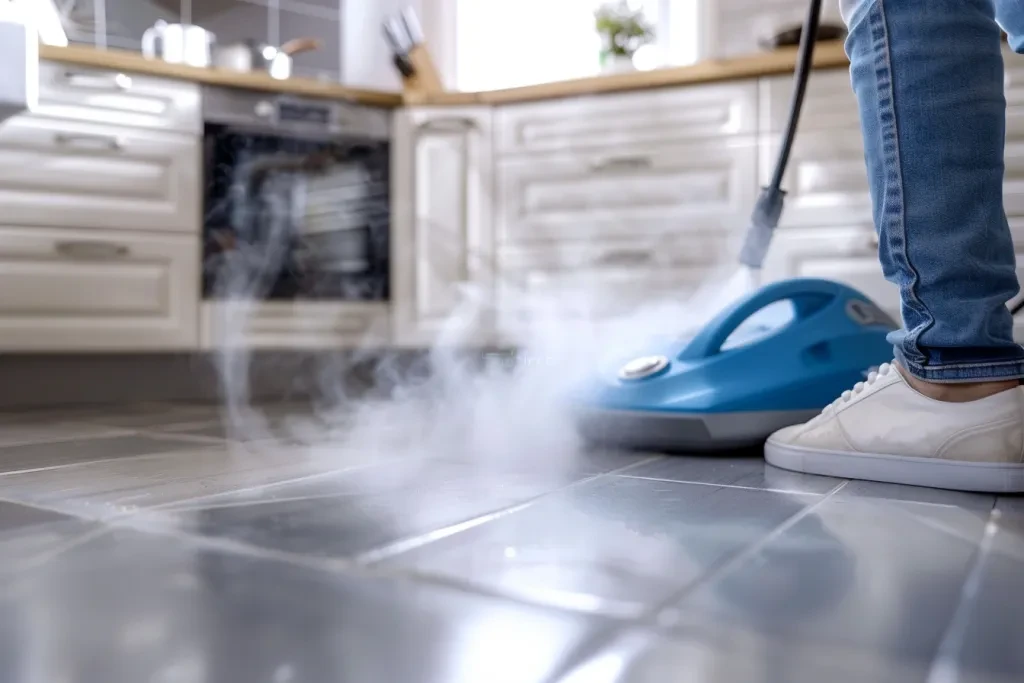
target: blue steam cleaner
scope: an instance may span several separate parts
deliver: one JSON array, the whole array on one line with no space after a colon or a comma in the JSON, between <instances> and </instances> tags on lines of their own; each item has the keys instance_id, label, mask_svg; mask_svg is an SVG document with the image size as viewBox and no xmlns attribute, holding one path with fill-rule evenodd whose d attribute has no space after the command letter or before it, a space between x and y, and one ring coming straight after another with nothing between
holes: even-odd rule
<instances>
[{"instance_id":1,"label":"blue steam cleaner","mask_svg":"<svg viewBox=\"0 0 1024 683\"><path fill-rule=\"evenodd\" d=\"M898 324L864 295L845 285L821 279L800 278L770 284L729 305L693 338L657 349L587 383L576 406L578 427L583 438L593 443L674 452L695 452L744 448L762 443L774 430L808 420L879 365L892 359L892 346L885 338ZM761 190L739 258L743 268L760 269L783 208L784 194L781 185L796 130L811 65L820 14L821 0L812 0L801 34L794 89L786 132L770 185ZM770 310L776 311L771 323L754 324Z\"/></svg>"}]
</instances>

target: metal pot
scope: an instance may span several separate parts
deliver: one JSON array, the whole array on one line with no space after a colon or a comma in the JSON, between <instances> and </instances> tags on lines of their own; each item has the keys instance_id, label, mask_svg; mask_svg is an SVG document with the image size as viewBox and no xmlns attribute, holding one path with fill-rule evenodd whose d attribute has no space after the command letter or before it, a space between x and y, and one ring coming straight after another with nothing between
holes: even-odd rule
<instances>
[{"instance_id":1,"label":"metal pot","mask_svg":"<svg viewBox=\"0 0 1024 683\"><path fill-rule=\"evenodd\" d=\"M219 68L240 72L265 71L275 79L288 79L292 73L292 59L295 54L320 49L321 42L313 38L301 38L289 41L278 47L254 40L250 40L218 47L215 52L214 64Z\"/></svg>"},{"instance_id":2,"label":"metal pot","mask_svg":"<svg viewBox=\"0 0 1024 683\"><path fill-rule=\"evenodd\" d=\"M152 59L160 59L172 63L185 64L197 67L206 67L210 65L212 47L215 42L215 35L200 26L185 24L171 24L159 19L142 37L142 52L145 57Z\"/></svg>"}]
</instances>

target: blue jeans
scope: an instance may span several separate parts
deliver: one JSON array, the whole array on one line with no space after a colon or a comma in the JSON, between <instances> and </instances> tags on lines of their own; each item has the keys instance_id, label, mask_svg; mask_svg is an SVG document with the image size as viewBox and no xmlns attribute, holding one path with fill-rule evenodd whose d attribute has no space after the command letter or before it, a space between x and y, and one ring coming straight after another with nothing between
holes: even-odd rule
<instances>
[{"instance_id":1,"label":"blue jeans","mask_svg":"<svg viewBox=\"0 0 1024 683\"><path fill-rule=\"evenodd\" d=\"M879 256L885 277L900 288L903 328L890 336L898 362L914 376L934 382L961 382L1024 378L1024 348L1014 342L1007 302L1018 293L1014 250L1003 206L1005 107L1000 25L1004 28L1015 51L1024 52L1024 4L1018 0L840 0L849 29L846 50L851 62L851 80L859 105L875 225L879 235Z\"/></svg>"}]
</instances>

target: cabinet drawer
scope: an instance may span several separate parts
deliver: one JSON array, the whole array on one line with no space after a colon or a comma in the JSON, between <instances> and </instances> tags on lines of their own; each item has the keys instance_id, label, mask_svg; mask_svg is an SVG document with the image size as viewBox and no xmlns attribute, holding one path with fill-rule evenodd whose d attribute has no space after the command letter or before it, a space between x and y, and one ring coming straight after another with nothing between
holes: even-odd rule
<instances>
[{"instance_id":1,"label":"cabinet drawer","mask_svg":"<svg viewBox=\"0 0 1024 683\"><path fill-rule=\"evenodd\" d=\"M870 221L839 226L803 228L780 232L776 234L763 267L763 276L766 282L798 277L818 277L841 282L861 291L896 319L900 318L899 290L884 278L878 258L877 238Z\"/></svg>"},{"instance_id":2,"label":"cabinet drawer","mask_svg":"<svg viewBox=\"0 0 1024 683\"><path fill-rule=\"evenodd\" d=\"M845 129L860 130L859 108L852 86L848 69L813 70L807 88L799 122L800 135L807 131ZM759 130L763 133L779 135L786 127L794 84L792 75L764 77L759 81L760 93Z\"/></svg>"},{"instance_id":3,"label":"cabinet drawer","mask_svg":"<svg viewBox=\"0 0 1024 683\"><path fill-rule=\"evenodd\" d=\"M107 123L115 125L188 133L198 135L202 132L201 96L199 85L189 82L44 61L40 66L39 105L36 113L46 116L88 122Z\"/></svg>"},{"instance_id":4,"label":"cabinet drawer","mask_svg":"<svg viewBox=\"0 0 1024 683\"><path fill-rule=\"evenodd\" d=\"M20 226L0 228L0 349L20 351L121 351L191 349L198 346L199 248L198 237L94 230L62 230Z\"/></svg>"},{"instance_id":5,"label":"cabinet drawer","mask_svg":"<svg viewBox=\"0 0 1024 683\"><path fill-rule=\"evenodd\" d=\"M664 147L618 148L586 154L562 155L531 159L507 159L498 166L496 231L499 243L626 237L645 234L673 234L693 230L734 230L745 224L756 195L756 144L750 138L725 138L698 144Z\"/></svg>"},{"instance_id":6,"label":"cabinet drawer","mask_svg":"<svg viewBox=\"0 0 1024 683\"><path fill-rule=\"evenodd\" d=\"M0 129L0 216L5 223L65 227L88 227L182 232L198 234L200 221L201 185L200 147L198 141L184 136L148 131L129 130L115 126L61 121L30 116L20 116L7 121Z\"/></svg>"},{"instance_id":7,"label":"cabinet drawer","mask_svg":"<svg viewBox=\"0 0 1024 683\"><path fill-rule=\"evenodd\" d=\"M795 140L783 184L787 196L780 226L803 226L872 223L872 213L862 137L859 128L848 127L843 129L800 132ZM759 185L765 185L770 181L779 148L779 142L773 138L761 141Z\"/></svg>"},{"instance_id":8,"label":"cabinet drawer","mask_svg":"<svg viewBox=\"0 0 1024 683\"><path fill-rule=\"evenodd\" d=\"M343 346L355 347L370 343L387 344L390 337L389 309L387 303L341 302L262 302L254 304L235 304L227 302L203 302L202 307L201 342L204 350L232 346L266 349L336 349Z\"/></svg>"},{"instance_id":9,"label":"cabinet drawer","mask_svg":"<svg viewBox=\"0 0 1024 683\"><path fill-rule=\"evenodd\" d=\"M640 143L670 143L674 141L704 139L710 137L754 133L756 129L757 85L755 81L654 90L622 94L590 96L549 102L507 105L496 111L496 145L499 152L507 154L555 151L574 148L612 147Z\"/></svg>"},{"instance_id":10,"label":"cabinet drawer","mask_svg":"<svg viewBox=\"0 0 1024 683\"><path fill-rule=\"evenodd\" d=\"M733 253L728 236L722 233L698 234L656 238L502 248L497 254L498 283L497 287L499 326L504 332L521 329L542 314L600 320L633 313L647 306L683 302L704 281L715 273L717 265L725 261L731 262Z\"/></svg>"}]
</instances>

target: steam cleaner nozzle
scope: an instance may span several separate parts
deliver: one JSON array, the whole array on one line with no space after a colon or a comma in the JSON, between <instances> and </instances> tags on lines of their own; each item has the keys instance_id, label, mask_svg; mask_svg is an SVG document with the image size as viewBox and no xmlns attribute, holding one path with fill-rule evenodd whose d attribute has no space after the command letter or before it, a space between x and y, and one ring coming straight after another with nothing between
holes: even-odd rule
<instances>
[{"instance_id":1,"label":"steam cleaner nozzle","mask_svg":"<svg viewBox=\"0 0 1024 683\"><path fill-rule=\"evenodd\" d=\"M752 269L757 270L761 268L767 254L773 233L780 219L784 204L785 192L777 187L768 186L762 189L761 193L754 207L739 258L740 263Z\"/></svg>"}]
</instances>

